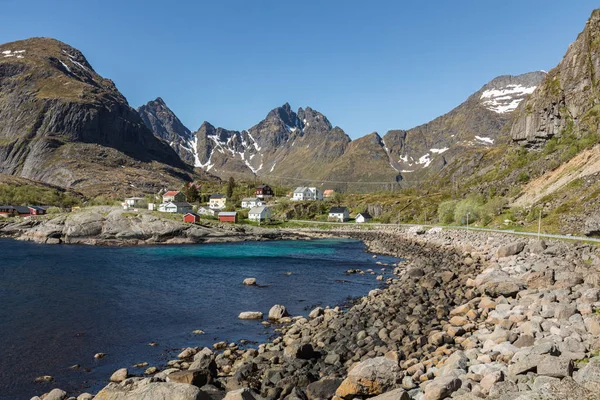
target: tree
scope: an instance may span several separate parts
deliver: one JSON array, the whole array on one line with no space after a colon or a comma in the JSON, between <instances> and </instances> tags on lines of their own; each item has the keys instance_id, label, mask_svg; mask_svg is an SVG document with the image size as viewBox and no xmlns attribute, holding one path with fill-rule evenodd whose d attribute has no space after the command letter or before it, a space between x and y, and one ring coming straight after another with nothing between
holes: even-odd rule
<instances>
[{"instance_id":1,"label":"tree","mask_svg":"<svg viewBox=\"0 0 600 400\"><path fill-rule=\"evenodd\" d=\"M235 181L233 177L230 177L228 181L227 188L226 196L230 199L233 195L233 191L235 186Z\"/></svg>"},{"instance_id":2,"label":"tree","mask_svg":"<svg viewBox=\"0 0 600 400\"><path fill-rule=\"evenodd\" d=\"M198 201L199 195L198 191L195 185L194 184L190 184L188 188L186 193L186 197L188 202L194 202Z\"/></svg>"}]
</instances>

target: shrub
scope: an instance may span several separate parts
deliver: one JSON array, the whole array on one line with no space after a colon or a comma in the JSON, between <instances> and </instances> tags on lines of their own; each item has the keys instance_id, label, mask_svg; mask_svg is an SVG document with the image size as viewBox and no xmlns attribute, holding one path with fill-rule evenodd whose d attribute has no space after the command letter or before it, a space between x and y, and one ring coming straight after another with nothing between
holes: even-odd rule
<instances>
[{"instance_id":1,"label":"shrub","mask_svg":"<svg viewBox=\"0 0 600 400\"><path fill-rule=\"evenodd\" d=\"M459 224L463 225L464 224L466 225L468 220L469 225L479 219L479 210L480 204L475 199L469 198L457 203L454 214L454 221Z\"/></svg>"},{"instance_id":2,"label":"shrub","mask_svg":"<svg viewBox=\"0 0 600 400\"><path fill-rule=\"evenodd\" d=\"M454 220L455 209L458 201L452 200L449 201L446 201L441 203L438 207L438 218L441 223L448 224L452 223Z\"/></svg>"},{"instance_id":3,"label":"shrub","mask_svg":"<svg viewBox=\"0 0 600 400\"><path fill-rule=\"evenodd\" d=\"M46 211L47 214L57 214L62 212L62 210L58 207L49 207Z\"/></svg>"}]
</instances>

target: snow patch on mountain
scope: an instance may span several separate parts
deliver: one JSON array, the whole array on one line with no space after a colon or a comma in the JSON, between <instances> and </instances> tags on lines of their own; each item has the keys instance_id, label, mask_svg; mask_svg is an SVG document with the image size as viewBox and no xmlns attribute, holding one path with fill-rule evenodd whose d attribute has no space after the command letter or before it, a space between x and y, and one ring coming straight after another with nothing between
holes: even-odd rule
<instances>
[{"instance_id":1,"label":"snow patch on mountain","mask_svg":"<svg viewBox=\"0 0 600 400\"><path fill-rule=\"evenodd\" d=\"M495 112L501 114L514 111L523 100L536 89L537 86L525 86L518 84L510 84L500 89L489 89L484 91L481 96L482 103L487 109Z\"/></svg>"},{"instance_id":2,"label":"snow patch on mountain","mask_svg":"<svg viewBox=\"0 0 600 400\"><path fill-rule=\"evenodd\" d=\"M448 150L449 148L447 147L445 148L438 149L434 148L430 149L430 152L437 154L441 154Z\"/></svg>"},{"instance_id":3,"label":"snow patch on mountain","mask_svg":"<svg viewBox=\"0 0 600 400\"><path fill-rule=\"evenodd\" d=\"M487 144L494 144L494 140L490 138L486 137L475 136L475 139L479 141L483 142Z\"/></svg>"}]
</instances>

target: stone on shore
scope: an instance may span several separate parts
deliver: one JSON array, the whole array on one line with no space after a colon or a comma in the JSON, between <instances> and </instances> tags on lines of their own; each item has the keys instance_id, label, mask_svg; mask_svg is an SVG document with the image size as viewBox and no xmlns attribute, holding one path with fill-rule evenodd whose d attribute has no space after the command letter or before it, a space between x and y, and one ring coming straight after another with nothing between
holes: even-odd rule
<instances>
[{"instance_id":1,"label":"stone on shore","mask_svg":"<svg viewBox=\"0 0 600 400\"><path fill-rule=\"evenodd\" d=\"M324 314L324 312L323 308L319 307L317 307L311 311L309 315L310 320L311 319L314 319Z\"/></svg>"},{"instance_id":2,"label":"stone on shore","mask_svg":"<svg viewBox=\"0 0 600 400\"><path fill-rule=\"evenodd\" d=\"M524 250L525 246L525 242L516 242L518 243L514 243L502 246L498 249L496 254L498 258L508 257L511 256L516 255L520 253Z\"/></svg>"},{"instance_id":3,"label":"stone on shore","mask_svg":"<svg viewBox=\"0 0 600 400\"><path fill-rule=\"evenodd\" d=\"M289 316L289 314L286 309L285 306L281 305L275 305L269 310L268 317L269 320L278 321L285 317Z\"/></svg>"},{"instance_id":4,"label":"stone on shore","mask_svg":"<svg viewBox=\"0 0 600 400\"><path fill-rule=\"evenodd\" d=\"M345 399L349 399L360 396L374 396L384 393L395 385L399 371L398 363L386 357L375 357L361 362L353 367L349 372L347 377L341 384L336 391L336 395Z\"/></svg>"},{"instance_id":5,"label":"stone on shore","mask_svg":"<svg viewBox=\"0 0 600 400\"><path fill-rule=\"evenodd\" d=\"M248 286L252 286L257 285L257 279L255 278L246 278L243 280L243 284Z\"/></svg>"},{"instance_id":6,"label":"stone on shore","mask_svg":"<svg viewBox=\"0 0 600 400\"><path fill-rule=\"evenodd\" d=\"M60 389L56 388L52 390L44 397L44 400L63 400L67 398L67 393Z\"/></svg>"},{"instance_id":7,"label":"stone on shore","mask_svg":"<svg viewBox=\"0 0 600 400\"><path fill-rule=\"evenodd\" d=\"M127 379L129 375L128 372L127 368L122 368L115 371L111 376L109 381L118 383L123 381Z\"/></svg>"},{"instance_id":8,"label":"stone on shore","mask_svg":"<svg viewBox=\"0 0 600 400\"><path fill-rule=\"evenodd\" d=\"M439 377L435 379L425 387L423 400L439 400L444 399L448 397L454 392L460 388L462 384L461 380L455 377L451 376L447 376L443 377Z\"/></svg>"},{"instance_id":9,"label":"stone on shore","mask_svg":"<svg viewBox=\"0 0 600 400\"><path fill-rule=\"evenodd\" d=\"M371 400L410 400L410 397L406 391L402 389L396 389L391 391L390 391L377 396L371 398Z\"/></svg>"},{"instance_id":10,"label":"stone on shore","mask_svg":"<svg viewBox=\"0 0 600 400\"><path fill-rule=\"evenodd\" d=\"M341 378L324 378L320 380L312 383L307 386L306 390L306 394L309 400L322 400L331 399L335 394L337 389L343 381Z\"/></svg>"},{"instance_id":11,"label":"stone on shore","mask_svg":"<svg viewBox=\"0 0 600 400\"><path fill-rule=\"evenodd\" d=\"M91 400L95 397L92 394L88 393L83 393L78 396L77 395L77 400Z\"/></svg>"},{"instance_id":12,"label":"stone on shore","mask_svg":"<svg viewBox=\"0 0 600 400\"><path fill-rule=\"evenodd\" d=\"M168 382L152 382L148 379L141 379L129 379L119 384L115 383L110 383L99 392L94 398L96 400L137 400L141 399L148 400L205 400L206 396L199 388L188 384Z\"/></svg>"},{"instance_id":13,"label":"stone on shore","mask_svg":"<svg viewBox=\"0 0 600 400\"><path fill-rule=\"evenodd\" d=\"M243 312L239 314L238 318L244 320L259 320L263 318L263 313L261 312L257 312L250 311L246 312Z\"/></svg>"},{"instance_id":14,"label":"stone on shore","mask_svg":"<svg viewBox=\"0 0 600 400\"><path fill-rule=\"evenodd\" d=\"M201 387L205 385L209 382L210 376L208 370L203 370L195 369L193 370L190 369L182 371L174 372L170 374L166 377L167 382L172 382L189 384L194 386Z\"/></svg>"},{"instance_id":15,"label":"stone on shore","mask_svg":"<svg viewBox=\"0 0 600 400\"><path fill-rule=\"evenodd\" d=\"M255 396L253 394L250 390L246 388L236 390L227 392L223 400L255 400Z\"/></svg>"}]
</instances>

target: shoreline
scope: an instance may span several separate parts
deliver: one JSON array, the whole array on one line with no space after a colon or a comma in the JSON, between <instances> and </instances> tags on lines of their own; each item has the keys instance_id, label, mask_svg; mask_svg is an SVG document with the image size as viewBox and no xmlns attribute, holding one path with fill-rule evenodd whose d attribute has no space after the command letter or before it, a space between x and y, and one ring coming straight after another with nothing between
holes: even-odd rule
<instances>
[{"instance_id":1,"label":"shoreline","mask_svg":"<svg viewBox=\"0 0 600 400\"><path fill-rule=\"evenodd\" d=\"M593 389L600 387L600 359L596 351L600 346L600 258L597 247L583 244L516 238L509 235L435 230L419 232L396 228L376 231L345 229L322 231L296 228L293 232L310 238L347 237L363 240L369 252L407 258L405 264L384 275L386 288L373 290L347 310L316 308L310 315L280 328L282 336L255 348L241 350L235 345L214 344L213 349L188 348L167 364L171 367L152 377L130 377L108 384L96 397L103 399L131 398L158 390L174 391L185 390L191 400L208 394L211 398L284 398L332 398L349 400L356 397L386 396L391 391L395 398L437 400L452 396L465 400L484 398L526 398L542 395L552 398L598 398ZM560 396L575 393L575 397Z\"/></svg>"}]
</instances>

